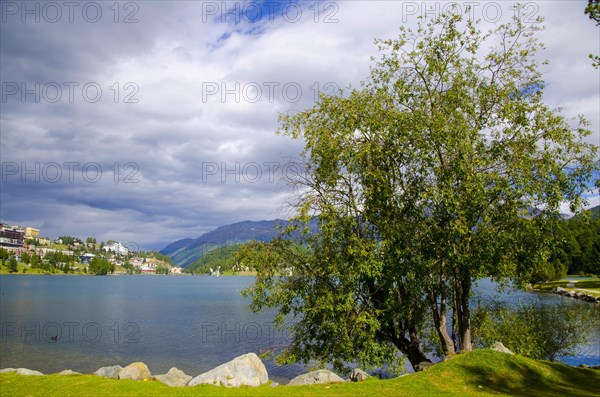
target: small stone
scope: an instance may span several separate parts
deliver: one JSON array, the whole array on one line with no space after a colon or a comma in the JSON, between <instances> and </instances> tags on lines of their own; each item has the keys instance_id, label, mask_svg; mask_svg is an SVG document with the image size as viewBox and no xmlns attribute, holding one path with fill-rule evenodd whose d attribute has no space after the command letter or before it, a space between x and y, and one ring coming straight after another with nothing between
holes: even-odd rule
<instances>
[{"instance_id":1,"label":"small stone","mask_svg":"<svg viewBox=\"0 0 600 397\"><path fill-rule=\"evenodd\" d=\"M280 384L276 382L272 382L270 385L270 387L275 388L273 387L278 387L279 385Z\"/></svg>"}]
</instances>

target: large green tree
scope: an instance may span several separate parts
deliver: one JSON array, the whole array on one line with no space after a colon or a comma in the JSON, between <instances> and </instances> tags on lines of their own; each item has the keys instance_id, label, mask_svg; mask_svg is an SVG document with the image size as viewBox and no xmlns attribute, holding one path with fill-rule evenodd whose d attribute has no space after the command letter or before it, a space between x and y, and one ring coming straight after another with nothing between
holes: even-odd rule
<instances>
[{"instance_id":1,"label":"large green tree","mask_svg":"<svg viewBox=\"0 0 600 397\"><path fill-rule=\"evenodd\" d=\"M469 299L474 279L491 274L499 280L511 278L524 283L542 271L552 250L553 235L562 201L569 201L573 210L580 210L590 176L598 167L595 147L583 141L590 133L583 117L571 122L542 102L544 82L535 57L542 45L533 37L540 23L526 24L516 18L484 35L477 28L477 22L452 14L419 25L416 31L402 28L399 39L378 41L382 56L361 88L333 96L323 96L313 109L281 118L280 133L305 141L305 172L290 177L298 195L295 221L286 235L270 243L252 243L243 250L238 260L258 270L257 281L246 293L252 297L252 308L279 307L281 320L290 313L297 317L291 344L280 356L280 362L327 362L344 371L348 362L357 362L364 366L398 365L397 352L402 352L416 370L429 366L420 338L431 323L445 356L472 349ZM316 215L320 231L311 234L307 225Z\"/></svg>"}]
</instances>

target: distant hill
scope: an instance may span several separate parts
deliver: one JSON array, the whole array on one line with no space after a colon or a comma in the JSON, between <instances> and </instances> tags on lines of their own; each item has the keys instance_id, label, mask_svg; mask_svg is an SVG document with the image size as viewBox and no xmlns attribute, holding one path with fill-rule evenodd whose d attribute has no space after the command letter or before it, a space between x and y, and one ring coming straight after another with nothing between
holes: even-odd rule
<instances>
[{"instance_id":1,"label":"distant hill","mask_svg":"<svg viewBox=\"0 0 600 397\"><path fill-rule=\"evenodd\" d=\"M219 268L220 272L225 272L230 271L234 268L235 262L235 254L239 251L242 246L241 244L235 244L226 246L219 247L205 254L200 258L191 263L186 267L186 271L197 274L210 274L212 270L216 270Z\"/></svg>"},{"instance_id":2,"label":"distant hill","mask_svg":"<svg viewBox=\"0 0 600 397\"><path fill-rule=\"evenodd\" d=\"M194 262L213 250L220 247L225 246L243 243L254 240L263 241L269 241L280 234L282 229L289 223L283 220L278 219L276 220L254 221L245 221L220 227L212 231L206 233L199 237L194 239L188 238L176 241L168 245L159 252L171 257L174 264L185 267ZM277 226L281 230L276 230Z\"/></svg>"}]
</instances>

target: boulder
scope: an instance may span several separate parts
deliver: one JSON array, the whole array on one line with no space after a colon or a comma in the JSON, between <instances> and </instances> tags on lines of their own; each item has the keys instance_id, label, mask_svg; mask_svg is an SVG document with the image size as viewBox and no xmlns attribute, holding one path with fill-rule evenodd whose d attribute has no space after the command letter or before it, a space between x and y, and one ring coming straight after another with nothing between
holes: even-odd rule
<instances>
[{"instance_id":1,"label":"boulder","mask_svg":"<svg viewBox=\"0 0 600 397\"><path fill-rule=\"evenodd\" d=\"M561 287L556 287L555 290L556 293L563 294L567 293L567 290L565 288Z\"/></svg>"},{"instance_id":2,"label":"boulder","mask_svg":"<svg viewBox=\"0 0 600 397\"><path fill-rule=\"evenodd\" d=\"M0 370L0 373L11 373L16 372L16 369L14 368L5 368Z\"/></svg>"},{"instance_id":3,"label":"boulder","mask_svg":"<svg viewBox=\"0 0 600 397\"><path fill-rule=\"evenodd\" d=\"M151 378L152 376L147 366L142 362L135 362L120 370L118 374L118 379L122 380L123 379L141 380Z\"/></svg>"},{"instance_id":4,"label":"boulder","mask_svg":"<svg viewBox=\"0 0 600 397\"><path fill-rule=\"evenodd\" d=\"M499 352L506 353L512 355L514 355L514 353L504 346L501 342L497 341L491 347L491 349Z\"/></svg>"},{"instance_id":5,"label":"boulder","mask_svg":"<svg viewBox=\"0 0 600 397\"><path fill-rule=\"evenodd\" d=\"M155 378L161 382L169 386L178 387L183 387L188 385L192 378L192 376L190 376L175 367L174 367L169 370L167 374L156 375Z\"/></svg>"},{"instance_id":6,"label":"boulder","mask_svg":"<svg viewBox=\"0 0 600 397\"><path fill-rule=\"evenodd\" d=\"M188 386L193 386L201 384L209 384L220 385L228 387L251 386L258 386L268 382L268 374L264 365L255 353L249 353L238 357L209 371L199 375L190 381Z\"/></svg>"},{"instance_id":7,"label":"boulder","mask_svg":"<svg viewBox=\"0 0 600 397\"><path fill-rule=\"evenodd\" d=\"M276 382L272 382L270 385L270 387L275 388L273 387L278 387L279 385L280 384Z\"/></svg>"},{"instance_id":8,"label":"boulder","mask_svg":"<svg viewBox=\"0 0 600 397\"><path fill-rule=\"evenodd\" d=\"M111 366L103 367L99 368L95 373L94 371L94 375L106 378L115 379L119 379L119 372L124 368L119 365L114 365L116 366Z\"/></svg>"},{"instance_id":9,"label":"boulder","mask_svg":"<svg viewBox=\"0 0 600 397\"><path fill-rule=\"evenodd\" d=\"M321 369L297 376L288 383L289 386L302 385L320 384L335 383L341 383L345 382L342 378L337 375L329 370Z\"/></svg>"},{"instance_id":10,"label":"boulder","mask_svg":"<svg viewBox=\"0 0 600 397\"><path fill-rule=\"evenodd\" d=\"M44 375L44 374L38 371L32 370L25 368L19 368L14 372L19 375L27 375L40 376Z\"/></svg>"},{"instance_id":11,"label":"boulder","mask_svg":"<svg viewBox=\"0 0 600 397\"><path fill-rule=\"evenodd\" d=\"M69 369L65 370L64 370L56 374L60 376L69 375L82 375L78 372L76 372Z\"/></svg>"},{"instance_id":12,"label":"boulder","mask_svg":"<svg viewBox=\"0 0 600 397\"><path fill-rule=\"evenodd\" d=\"M370 377L367 373L362 370L358 368L355 368L350 376L350 380L353 382L360 382L365 380Z\"/></svg>"}]
</instances>

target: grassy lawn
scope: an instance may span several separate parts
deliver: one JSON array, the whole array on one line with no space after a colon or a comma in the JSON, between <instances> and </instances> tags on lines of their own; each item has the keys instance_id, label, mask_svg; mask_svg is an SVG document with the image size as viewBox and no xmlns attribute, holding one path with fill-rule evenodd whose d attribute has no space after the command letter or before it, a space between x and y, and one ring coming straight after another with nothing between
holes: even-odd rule
<instances>
[{"instance_id":1,"label":"grassy lawn","mask_svg":"<svg viewBox=\"0 0 600 397\"><path fill-rule=\"evenodd\" d=\"M533 286L534 289L545 290L549 291L557 287L562 287L569 291L579 291L584 292L597 297L600 296L600 277L589 277L591 278L573 279L562 279L557 281L547 282L535 284Z\"/></svg>"},{"instance_id":2,"label":"grassy lawn","mask_svg":"<svg viewBox=\"0 0 600 397\"><path fill-rule=\"evenodd\" d=\"M370 380L360 383L302 386L281 386L273 388L267 385L256 388L245 387L237 389L229 389L208 385L202 385L194 387L173 388L156 381L111 380L88 375L56 376L20 376L13 374L0 374L0 394L8 396L211 396L422 396L468 395L487 396L505 395L516 396L587 396L596 395L600 389L600 370L574 368L561 364L535 360L496 352L485 349L462 355L434 366L426 371L389 380Z\"/></svg>"}]
</instances>

